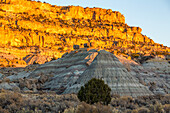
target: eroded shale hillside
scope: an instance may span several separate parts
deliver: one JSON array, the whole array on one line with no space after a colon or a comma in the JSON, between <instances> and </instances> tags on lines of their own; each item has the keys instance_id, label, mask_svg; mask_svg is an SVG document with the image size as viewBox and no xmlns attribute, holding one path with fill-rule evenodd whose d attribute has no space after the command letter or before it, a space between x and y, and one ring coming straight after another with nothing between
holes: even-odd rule
<instances>
[{"instance_id":1,"label":"eroded shale hillside","mask_svg":"<svg viewBox=\"0 0 170 113\"><path fill-rule=\"evenodd\" d=\"M141 34L142 29L140 27L136 27L128 26L125 22L125 18L120 12L109 9L95 8L85 8L78 6L57 6L39 2L28 0L1 0L0 5L0 54L1 60L0 62L1 66L24 66L29 64L38 63L42 64L47 61L49 61L53 58L60 58L64 53L72 51L74 45L79 45L80 48L88 47L98 49L103 49L115 54L124 56L128 58L137 58L142 56L157 55L168 55L170 51L170 48L166 47L161 44L156 43L145 35Z\"/></svg>"}]
</instances>

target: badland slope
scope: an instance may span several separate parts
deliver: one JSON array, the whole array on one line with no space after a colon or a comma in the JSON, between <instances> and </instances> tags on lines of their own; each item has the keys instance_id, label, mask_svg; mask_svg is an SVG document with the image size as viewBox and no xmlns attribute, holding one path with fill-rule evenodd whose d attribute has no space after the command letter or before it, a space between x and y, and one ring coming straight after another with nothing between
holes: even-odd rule
<instances>
[{"instance_id":1,"label":"badland slope","mask_svg":"<svg viewBox=\"0 0 170 113\"><path fill-rule=\"evenodd\" d=\"M123 57L118 57L109 52L102 50L98 51L94 49L88 51L86 50L73 51L68 54L63 55L63 57L57 60L54 60L41 65L39 64L30 65L24 68L0 68L0 89L13 90L13 91L18 90L22 92L34 92L34 93L43 91L48 92L53 91L58 94L62 94L77 93L81 87L86 83L92 78L96 78L103 79L106 84L108 84L112 91L111 94L117 94L121 96L130 96L137 97L137 96L158 94L165 95L170 93L170 64L166 60L158 59L152 59L148 60L141 65L136 62L127 59Z\"/></svg>"}]
</instances>

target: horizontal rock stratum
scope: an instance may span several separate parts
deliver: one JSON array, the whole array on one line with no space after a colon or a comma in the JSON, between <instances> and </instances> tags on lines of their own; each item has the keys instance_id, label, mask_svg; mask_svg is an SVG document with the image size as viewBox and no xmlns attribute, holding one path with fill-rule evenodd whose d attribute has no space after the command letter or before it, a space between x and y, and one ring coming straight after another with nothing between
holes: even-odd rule
<instances>
[{"instance_id":1,"label":"horizontal rock stratum","mask_svg":"<svg viewBox=\"0 0 170 113\"><path fill-rule=\"evenodd\" d=\"M88 49L82 49L80 50L76 50L69 53L63 54L62 58L48 62L44 64L37 64L31 65L21 68L0 68L0 89L12 90L14 91L19 90L22 92L34 92L36 93L44 91L47 92L54 92L58 94L77 93L81 87L86 83L92 78L96 78L103 79L109 86L112 90L112 94L117 94L122 96L129 95L135 97L145 95L149 95L158 94L165 95L170 93L170 64L166 60L159 58L152 58L143 62L144 63L140 64L132 60L127 59L123 57L118 56L104 50Z\"/></svg>"},{"instance_id":2,"label":"horizontal rock stratum","mask_svg":"<svg viewBox=\"0 0 170 113\"><path fill-rule=\"evenodd\" d=\"M51 5L47 3L43 3L29 0L1 0L0 3L0 52L4 55L0 55L3 60L0 63L5 66L15 66L17 64L22 65L26 65L34 63L39 63L41 64L46 62L53 58L57 59L61 57L65 52L69 52L73 50L73 45L79 45L80 48L83 48L85 43L91 48L100 49L104 49L110 52L115 54L133 58L140 55L168 55L170 51L170 48L154 42L154 41L145 35L141 33L142 29L139 27L129 26L125 22L125 18L120 12L109 9L95 8L85 8L78 6L61 6ZM6 54L14 56L9 59ZM41 58L39 58L43 56L43 62Z\"/></svg>"},{"instance_id":3,"label":"horizontal rock stratum","mask_svg":"<svg viewBox=\"0 0 170 113\"><path fill-rule=\"evenodd\" d=\"M93 50L89 50L91 51L80 51L78 52L74 51L60 59L53 61L44 64L39 67L28 76L30 78L35 78L41 75L47 75L52 74L53 76L48 81L44 83L42 89L47 90L54 91L60 94L77 93L83 85L93 78L103 79L106 84L108 84L112 91L110 92L113 94L117 94L123 96L132 96L134 97L146 95L152 95L153 93L145 86L138 82L138 79L131 75L124 66L118 59L115 55L104 50L99 51Z\"/></svg>"}]
</instances>

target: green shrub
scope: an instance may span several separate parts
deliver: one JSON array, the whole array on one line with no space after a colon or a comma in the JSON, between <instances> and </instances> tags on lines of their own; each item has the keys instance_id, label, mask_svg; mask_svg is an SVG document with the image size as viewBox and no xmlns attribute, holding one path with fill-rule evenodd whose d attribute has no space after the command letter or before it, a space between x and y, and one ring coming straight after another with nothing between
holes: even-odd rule
<instances>
[{"instance_id":1,"label":"green shrub","mask_svg":"<svg viewBox=\"0 0 170 113\"><path fill-rule=\"evenodd\" d=\"M110 103L111 99L111 95L110 94L111 90L107 84L105 84L103 80L94 78L92 79L87 83L86 83L84 87L82 86L79 92L78 93L78 97L80 101L85 101L86 103L93 104L99 102L101 102L106 105Z\"/></svg>"}]
</instances>

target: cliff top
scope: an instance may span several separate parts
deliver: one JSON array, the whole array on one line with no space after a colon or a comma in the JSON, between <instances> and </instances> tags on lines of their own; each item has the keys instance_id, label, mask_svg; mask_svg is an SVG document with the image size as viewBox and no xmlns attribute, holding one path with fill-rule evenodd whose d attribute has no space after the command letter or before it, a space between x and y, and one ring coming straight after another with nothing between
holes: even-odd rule
<instances>
[{"instance_id":1,"label":"cliff top","mask_svg":"<svg viewBox=\"0 0 170 113\"><path fill-rule=\"evenodd\" d=\"M125 18L121 13L117 11L113 11L110 9L94 8L90 8L88 7L84 8L80 6L59 6L53 5L46 3L39 2L28 0L19 0L21 1L15 0L2 0L4 4L10 4L11 6L9 7L4 5L3 7L2 5L2 9L8 11L6 12L11 12L20 13L27 12L30 14L31 14L38 10L37 14L38 13L43 12L51 12L60 13L61 17L63 13L66 17L62 19L67 20L68 20L74 17L76 19L89 19L102 20L106 20L112 22L116 22L125 23Z\"/></svg>"},{"instance_id":2,"label":"cliff top","mask_svg":"<svg viewBox=\"0 0 170 113\"><path fill-rule=\"evenodd\" d=\"M168 55L170 51L169 48L161 44L156 43L151 39L145 35L141 33L142 29L139 27L130 26L125 23L125 18L120 12L109 9L95 8L84 8L80 6L58 6L45 3L28 0L1 0L0 5L0 30L2 31L0 35L0 52L4 54L11 54L16 56L12 61L8 58L1 55L3 59L1 64L7 63L11 65L17 62L15 58L21 59L26 62L19 62L22 64L42 63L50 60L52 58L56 59L61 57L64 53L73 51L75 49L74 47L78 48L103 49L108 51L117 55L122 55L125 57L133 60L147 55ZM44 58L43 62L40 56Z\"/></svg>"}]
</instances>

